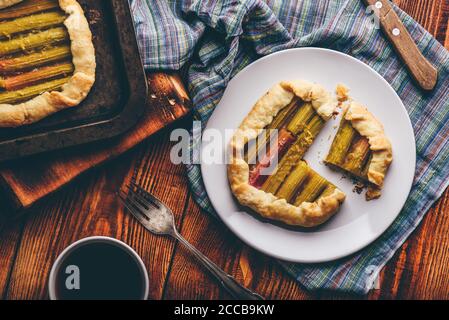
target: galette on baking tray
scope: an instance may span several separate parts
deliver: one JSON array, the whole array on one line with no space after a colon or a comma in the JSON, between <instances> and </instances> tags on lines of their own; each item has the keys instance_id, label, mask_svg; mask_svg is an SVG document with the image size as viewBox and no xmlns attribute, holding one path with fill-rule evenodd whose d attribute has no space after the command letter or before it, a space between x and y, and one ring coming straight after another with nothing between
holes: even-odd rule
<instances>
[{"instance_id":1,"label":"galette on baking tray","mask_svg":"<svg viewBox=\"0 0 449 320\"><path fill-rule=\"evenodd\" d=\"M0 127L16 127L33 123L63 109L79 105L86 97L94 84L96 67L95 52L89 25L80 4L75 0L0 0Z\"/></svg>"}]
</instances>

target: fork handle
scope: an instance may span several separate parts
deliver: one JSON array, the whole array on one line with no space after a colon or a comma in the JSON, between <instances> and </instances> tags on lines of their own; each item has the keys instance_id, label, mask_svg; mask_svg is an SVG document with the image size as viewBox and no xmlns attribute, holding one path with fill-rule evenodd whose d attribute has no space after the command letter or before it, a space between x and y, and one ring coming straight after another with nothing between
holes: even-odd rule
<instances>
[{"instance_id":1,"label":"fork handle","mask_svg":"<svg viewBox=\"0 0 449 320\"><path fill-rule=\"evenodd\" d=\"M232 296L233 298L241 300L264 300L264 298L258 294L246 288L239 283L230 275L226 273L222 270L214 263L205 256L198 250L186 240L177 232L173 236L188 249L203 265L220 283Z\"/></svg>"}]
</instances>

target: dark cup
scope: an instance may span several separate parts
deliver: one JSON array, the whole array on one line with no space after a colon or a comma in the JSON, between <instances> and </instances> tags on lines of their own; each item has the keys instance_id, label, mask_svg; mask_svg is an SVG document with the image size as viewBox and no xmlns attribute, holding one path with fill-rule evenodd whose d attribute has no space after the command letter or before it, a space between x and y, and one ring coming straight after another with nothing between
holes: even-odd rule
<instances>
[{"instance_id":1,"label":"dark cup","mask_svg":"<svg viewBox=\"0 0 449 320\"><path fill-rule=\"evenodd\" d=\"M95 236L79 240L67 247L58 257L51 270L49 280L49 297L53 300L147 300L149 292L149 281L147 271L143 262L136 252L129 246L121 241L108 237Z\"/></svg>"}]
</instances>

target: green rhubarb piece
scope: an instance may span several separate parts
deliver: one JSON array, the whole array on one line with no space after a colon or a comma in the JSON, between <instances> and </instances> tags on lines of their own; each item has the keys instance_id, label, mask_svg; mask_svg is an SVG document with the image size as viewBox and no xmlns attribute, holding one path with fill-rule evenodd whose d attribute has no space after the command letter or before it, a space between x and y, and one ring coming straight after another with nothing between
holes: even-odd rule
<instances>
[{"instance_id":1,"label":"green rhubarb piece","mask_svg":"<svg viewBox=\"0 0 449 320\"><path fill-rule=\"evenodd\" d=\"M304 202L313 202L316 200L326 187L329 184L328 181L315 172L311 171L309 175L309 178L306 183L302 190L295 199L294 204L297 206Z\"/></svg>"},{"instance_id":2,"label":"green rhubarb piece","mask_svg":"<svg viewBox=\"0 0 449 320\"><path fill-rule=\"evenodd\" d=\"M0 36L4 38L10 38L14 34L48 28L62 23L66 19L65 15L59 12L46 12L22 17L0 23Z\"/></svg>"},{"instance_id":3,"label":"green rhubarb piece","mask_svg":"<svg viewBox=\"0 0 449 320\"><path fill-rule=\"evenodd\" d=\"M61 46L59 47L50 48L48 49L44 49L41 51L8 59L0 60L0 72L5 73L9 73L22 71L28 69L36 68L41 66L47 64L64 59L71 57L71 50L69 46Z\"/></svg>"},{"instance_id":4,"label":"green rhubarb piece","mask_svg":"<svg viewBox=\"0 0 449 320\"><path fill-rule=\"evenodd\" d=\"M368 140L364 137L359 137L352 145L349 150L348 154L347 154L342 167L354 175L359 176L363 170L363 166L366 162L369 157L370 153L370 145Z\"/></svg>"},{"instance_id":5,"label":"green rhubarb piece","mask_svg":"<svg viewBox=\"0 0 449 320\"><path fill-rule=\"evenodd\" d=\"M30 1L26 1L22 3L9 7L0 11L0 20L12 19L40 12L47 11L53 9L59 8L59 0L32 0Z\"/></svg>"},{"instance_id":6,"label":"green rhubarb piece","mask_svg":"<svg viewBox=\"0 0 449 320\"><path fill-rule=\"evenodd\" d=\"M0 87L10 91L33 85L34 84L41 81L69 75L73 73L74 67L72 63L69 62L45 67L28 72L24 73L18 75L0 79Z\"/></svg>"},{"instance_id":7,"label":"green rhubarb piece","mask_svg":"<svg viewBox=\"0 0 449 320\"><path fill-rule=\"evenodd\" d=\"M68 34L65 28L60 27L50 29L37 33L30 33L25 35L21 35L13 39L4 41L0 41L0 56L4 56L10 54L22 51L22 52L41 47L49 46L51 45L68 39Z\"/></svg>"},{"instance_id":8,"label":"green rhubarb piece","mask_svg":"<svg viewBox=\"0 0 449 320\"><path fill-rule=\"evenodd\" d=\"M285 199L289 202L306 179L309 173L309 167L304 161L300 161L288 176L282 184L280 188L276 193L276 196L280 198Z\"/></svg>"},{"instance_id":9,"label":"green rhubarb piece","mask_svg":"<svg viewBox=\"0 0 449 320\"><path fill-rule=\"evenodd\" d=\"M320 198L326 197L332 195L337 188L332 184L329 183L323 191L319 197Z\"/></svg>"},{"instance_id":10,"label":"green rhubarb piece","mask_svg":"<svg viewBox=\"0 0 449 320\"><path fill-rule=\"evenodd\" d=\"M27 87L19 90L0 93L0 104L14 104L25 100L30 99L45 92L59 90L63 85L69 81L70 77L65 77L67 78L58 79L50 81L33 86Z\"/></svg>"},{"instance_id":11,"label":"green rhubarb piece","mask_svg":"<svg viewBox=\"0 0 449 320\"><path fill-rule=\"evenodd\" d=\"M291 132L296 135L303 131L306 125L309 121L316 113L314 109L310 103L304 103L292 118L287 126L287 130Z\"/></svg>"},{"instance_id":12,"label":"green rhubarb piece","mask_svg":"<svg viewBox=\"0 0 449 320\"><path fill-rule=\"evenodd\" d=\"M325 122L320 116L315 115L299 136L294 144L290 148L280 162L276 170L265 182L262 188L266 192L275 194L287 176L292 170L293 167L302 159L306 152L312 144L315 138L319 133L323 127Z\"/></svg>"},{"instance_id":13,"label":"green rhubarb piece","mask_svg":"<svg viewBox=\"0 0 449 320\"><path fill-rule=\"evenodd\" d=\"M341 166L346 156L354 138L357 134L350 121L347 120L343 117L336 135L333 141L331 146L330 151L325 161L327 163L332 164L337 166Z\"/></svg>"},{"instance_id":14,"label":"green rhubarb piece","mask_svg":"<svg viewBox=\"0 0 449 320\"><path fill-rule=\"evenodd\" d=\"M257 137L256 141L252 140L247 144L244 156L245 161L250 164L255 164L257 160L257 156L261 147L259 146L266 146L267 142L268 142L273 129L278 129L282 128L292 113L297 107L298 99L293 99L291 103L287 106L282 109L274 118L272 122L268 125L263 133Z\"/></svg>"}]
</instances>

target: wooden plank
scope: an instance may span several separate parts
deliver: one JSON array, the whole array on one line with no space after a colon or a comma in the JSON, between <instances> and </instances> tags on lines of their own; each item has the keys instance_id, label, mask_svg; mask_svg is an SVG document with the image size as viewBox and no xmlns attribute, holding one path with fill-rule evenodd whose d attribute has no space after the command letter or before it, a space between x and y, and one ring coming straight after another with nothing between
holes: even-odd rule
<instances>
[{"instance_id":1,"label":"wooden plank","mask_svg":"<svg viewBox=\"0 0 449 320\"><path fill-rule=\"evenodd\" d=\"M0 299L4 299L6 295L7 284L8 284L10 275L12 270L15 258L20 242L21 234L23 227L24 222L22 218L21 220L10 221L6 221L2 220L0 223Z\"/></svg>"},{"instance_id":2,"label":"wooden plank","mask_svg":"<svg viewBox=\"0 0 449 320\"><path fill-rule=\"evenodd\" d=\"M48 297L46 285L50 269L58 254L72 242L89 235L113 235L120 239L127 230L127 222L117 212L117 206L110 195L107 199L107 193L103 190L109 185L120 185L120 181L126 173L118 169L119 165L115 164L116 177L110 177L116 181L109 180L104 171L105 169L88 176L77 184L70 187L56 195L51 197L43 204L32 209L28 213L20 248L16 258L7 293L7 299L40 299ZM127 158L128 166L131 160Z\"/></svg>"},{"instance_id":3,"label":"wooden plank","mask_svg":"<svg viewBox=\"0 0 449 320\"><path fill-rule=\"evenodd\" d=\"M298 284L283 271L276 261L254 250L243 243L217 219L210 217L198 208L191 199L182 223L181 233L187 240L228 273L234 276L236 280L267 298L284 299L297 299L309 297L306 293L301 290ZM218 286L216 282L196 261L183 247L178 245L166 286L164 299L225 299L230 298L228 294Z\"/></svg>"},{"instance_id":4,"label":"wooden plank","mask_svg":"<svg viewBox=\"0 0 449 320\"><path fill-rule=\"evenodd\" d=\"M124 212L116 193L119 187L128 183L132 175L136 175L139 183L148 187L151 192L159 197L173 208L176 215L181 216L187 196L187 187L182 167L172 165L168 158L169 140L167 135L158 134L133 152L90 174L72 186L52 197L42 205L30 210L23 232L23 236L11 276L7 293L8 299L39 299L47 297L47 282L50 269L58 254L71 243L86 236L101 235L112 236L129 244L139 253L147 266L151 280L150 298L158 300L161 296L165 277L171 257L174 243L168 239L151 235L130 215Z\"/></svg>"},{"instance_id":5,"label":"wooden plank","mask_svg":"<svg viewBox=\"0 0 449 320\"><path fill-rule=\"evenodd\" d=\"M422 224L415 232L387 266L383 272L381 281L382 289L378 295L379 298L386 299L449 299L449 236L447 232L449 228L449 195L447 191L445 195L433 209L428 213Z\"/></svg>"},{"instance_id":6,"label":"wooden plank","mask_svg":"<svg viewBox=\"0 0 449 320\"><path fill-rule=\"evenodd\" d=\"M135 146L157 131L183 116L189 112L190 101L178 75L172 74L155 73L148 76L149 86L149 104L146 112L139 123L130 131L122 136L99 143L67 149L35 156L4 165L0 169L0 184L7 192L11 201L17 209L29 208L40 200L62 187L89 169L115 157Z\"/></svg>"},{"instance_id":7,"label":"wooden plank","mask_svg":"<svg viewBox=\"0 0 449 320\"><path fill-rule=\"evenodd\" d=\"M445 45L447 49L449 45L447 41L449 34L448 30L449 8L449 2L446 0L393 0L397 5L415 19L441 43Z\"/></svg>"},{"instance_id":8,"label":"wooden plank","mask_svg":"<svg viewBox=\"0 0 449 320\"><path fill-rule=\"evenodd\" d=\"M175 253L169 276L165 286L163 299L202 299L215 299L224 295L223 290L220 290L194 259L183 247L178 244ZM233 237L228 238L226 242L221 241L216 237L216 233L207 228L204 222L211 223L210 218L203 213L199 211L198 207L190 201L184 217L181 232L186 239L221 267L224 265L223 260L216 260L217 256L224 259L227 253L232 251L232 247ZM220 252L214 255L209 254L212 249ZM194 241L194 238L201 238L201 241ZM188 222L193 221L193 225Z\"/></svg>"}]
</instances>

